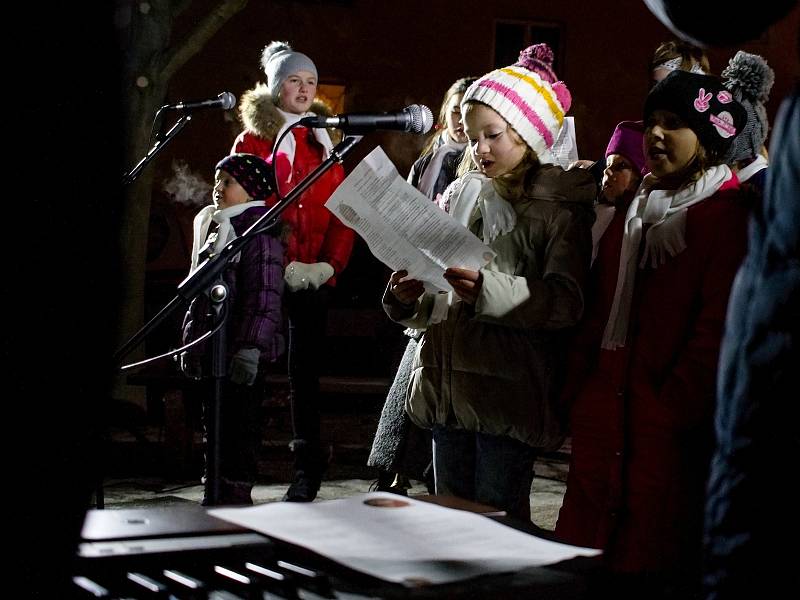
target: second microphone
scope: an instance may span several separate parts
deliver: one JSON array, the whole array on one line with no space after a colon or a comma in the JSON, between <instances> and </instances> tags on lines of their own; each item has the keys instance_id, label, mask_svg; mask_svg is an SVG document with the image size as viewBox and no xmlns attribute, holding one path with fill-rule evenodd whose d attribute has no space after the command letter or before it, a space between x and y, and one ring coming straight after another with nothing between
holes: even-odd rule
<instances>
[{"instance_id":1,"label":"second microphone","mask_svg":"<svg viewBox=\"0 0 800 600\"><path fill-rule=\"evenodd\" d=\"M425 105L413 104L399 111L380 113L363 113L343 114L330 117L315 116L302 118L299 123L304 126L314 128L324 127L341 129L347 133L356 134L361 134L380 129L397 130L420 134L428 133L433 125L433 116L431 110Z\"/></svg>"}]
</instances>

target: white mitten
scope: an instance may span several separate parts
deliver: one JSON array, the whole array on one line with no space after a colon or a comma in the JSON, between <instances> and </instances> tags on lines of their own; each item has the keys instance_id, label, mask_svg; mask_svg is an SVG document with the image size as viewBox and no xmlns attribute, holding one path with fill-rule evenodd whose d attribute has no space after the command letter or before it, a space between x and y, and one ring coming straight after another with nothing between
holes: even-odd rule
<instances>
[{"instance_id":1,"label":"white mitten","mask_svg":"<svg viewBox=\"0 0 800 600\"><path fill-rule=\"evenodd\" d=\"M334 269L328 262L319 262L308 265L309 279L309 286L314 289L317 289L326 283L334 274Z\"/></svg>"},{"instance_id":2,"label":"white mitten","mask_svg":"<svg viewBox=\"0 0 800 600\"><path fill-rule=\"evenodd\" d=\"M292 292L309 288L313 289L317 289L330 279L334 273L334 269L329 263L323 262L313 263L309 264L296 261L292 261L285 269L284 278L285 283Z\"/></svg>"}]
</instances>

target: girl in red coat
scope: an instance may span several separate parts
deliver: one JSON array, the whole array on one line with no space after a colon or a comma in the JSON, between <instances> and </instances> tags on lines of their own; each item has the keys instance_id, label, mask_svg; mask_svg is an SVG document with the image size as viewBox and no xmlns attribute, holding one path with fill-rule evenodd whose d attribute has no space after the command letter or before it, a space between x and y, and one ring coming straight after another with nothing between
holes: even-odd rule
<instances>
[{"instance_id":1,"label":"girl in red coat","mask_svg":"<svg viewBox=\"0 0 800 600\"><path fill-rule=\"evenodd\" d=\"M594 268L607 274L595 287L572 354L566 395L570 405L572 452L567 489L555 532L562 541L602 549L617 593L630 584L637 598L692 597L699 574L704 491L714 439L712 428L718 355L730 287L745 251L747 209L739 194L737 177L720 160L747 118L744 110L715 77L675 70L651 90L645 105L644 153L649 171L626 212L617 214L601 240Z\"/></svg>"},{"instance_id":2,"label":"girl in red coat","mask_svg":"<svg viewBox=\"0 0 800 600\"><path fill-rule=\"evenodd\" d=\"M345 176L341 165L336 164L324 174L284 211L281 217L288 230L285 274L286 290L285 304L289 320L289 350L288 361L294 438L291 445L295 458L295 477L283 499L289 501L311 502L316 496L328 461L320 442L319 377L328 303L328 291L349 260L355 234L323 205ZM297 127L282 139L276 158L273 146L277 138L291 125L303 117L315 114L312 110L318 83L316 67L309 57L293 50L286 42L273 42L264 49L261 62L267 77L267 85L260 84L243 95L240 110L245 130L235 140L232 151L256 154L273 163L280 193L284 197L326 158L334 146L328 130Z\"/></svg>"}]
</instances>

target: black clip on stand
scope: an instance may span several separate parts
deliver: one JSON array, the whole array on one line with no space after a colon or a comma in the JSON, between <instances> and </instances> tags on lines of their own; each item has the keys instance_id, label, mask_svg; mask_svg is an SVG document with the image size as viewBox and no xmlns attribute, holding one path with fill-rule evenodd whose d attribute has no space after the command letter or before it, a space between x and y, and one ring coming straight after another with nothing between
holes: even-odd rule
<instances>
[{"instance_id":1,"label":"black clip on stand","mask_svg":"<svg viewBox=\"0 0 800 600\"><path fill-rule=\"evenodd\" d=\"M184 114L163 136L163 140L161 135L157 135L155 143L147 153L135 167L130 172L123 175L122 185L125 186L133 182L138 176L142 170L155 156L162 149L179 133L192 118L192 114Z\"/></svg>"},{"instance_id":2,"label":"black clip on stand","mask_svg":"<svg viewBox=\"0 0 800 600\"><path fill-rule=\"evenodd\" d=\"M360 136L345 137L331 152L330 156L255 222L240 236L231 241L217 254L211 256L198 266L196 271L179 284L175 297L121 347L114 355L115 361L119 362L144 340L150 332L177 309L207 290L216 310L224 305L227 291L221 283L221 274L228 261L234 256L257 234L272 226L283 211L315 181L335 163L342 163L346 154L361 140ZM208 444L209 453L206 488L208 504L215 505L220 496L220 479L219 475L220 459L219 439L220 425L219 421L222 383L227 371L224 325L213 335L212 356L214 387L211 410L209 415ZM122 371L138 367L150 362L175 355L186 348L182 348L163 355L120 367ZM167 135L177 128L177 123Z\"/></svg>"}]
</instances>

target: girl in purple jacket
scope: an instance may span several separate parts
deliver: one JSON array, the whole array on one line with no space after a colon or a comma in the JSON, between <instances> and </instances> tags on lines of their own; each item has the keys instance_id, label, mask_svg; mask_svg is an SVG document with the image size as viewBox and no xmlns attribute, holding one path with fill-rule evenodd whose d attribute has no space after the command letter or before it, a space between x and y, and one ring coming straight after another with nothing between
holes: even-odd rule
<instances>
[{"instance_id":1,"label":"girl in purple jacket","mask_svg":"<svg viewBox=\"0 0 800 600\"><path fill-rule=\"evenodd\" d=\"M226 266L222 276L228 288L226 330L226 340L228 372L223 384L221 403L220 464L220 481L219 504L252 504L251 492L257 472L257 451L261 437L259 411L264 394L265 364L278 358L284 350L281 304L283 289L283 246L274 229L255 235ZM270 194L269 165L258 156L243 153L227 156L217 164L213 194L214 203L201 210L194 218L191 272L210 254L216 254L230 242L245 231L266 212L265 200ZM210 330L214 319L211 303L205 294L193 300L184 320L183 342L188 343ZM210 345L204 342L193 347L181 357L181 367L185 374L195 379L210 375ZM212 390L204 390L203 413L205 430ZM209 482L205 477L206 490L203 505L209 504Z\"/></svg>"}]
</instances>

